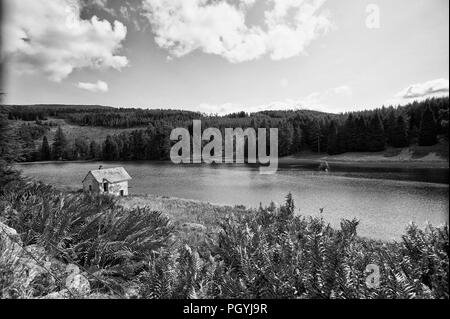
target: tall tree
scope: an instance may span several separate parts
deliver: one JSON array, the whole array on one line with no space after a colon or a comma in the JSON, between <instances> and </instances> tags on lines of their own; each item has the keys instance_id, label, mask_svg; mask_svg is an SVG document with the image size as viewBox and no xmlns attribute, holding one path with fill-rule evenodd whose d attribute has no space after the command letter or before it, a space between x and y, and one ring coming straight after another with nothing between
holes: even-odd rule
<instances>
[{"instance_id":1,"label":"tall tree","mask_svg":"<svg viewBox=\"0 0 450 319\"><path fill-rule=\"evenodd\" d=\"M75 159L85 159L88 157L89 153L89 145L85 138L79 137L77 137L74 142L73 151L73 156L71 156Z\"/></svg>"},{"instance_id":2,"label":"tall tree","mask_svg":"<svg viewBox=\"0 0 450 319\"><path fill-rule=\"evenodd\" d=\"M296 154L300 152L302 147L302 131L300 126L295 126L294 129L293 137L291 146L291 150L292 154Z\"/></svg>"},{"instance_id":3,"label":"tall tree","mask_svg":"<svg viewBox=\"0 0 450 319\"><path fill-rule=\"evenodd\" d=\"M441 127L442 127L444 134L448 141L449 135L449 109L447 104L447 107L443 109L440 110Z\"/></svg>"},{"instance_id":4,"label":"tall tree","mask_svg":"<svg viewBox=\"0 0 450 319\"><path fill-rule=\"evenodd\" d=\"M409 142L407 124L403 117L403 116L400 115L397 119L397 121L395 129L393 135L392 146L400 148L401 147L405 147L409 146Z\"/></svg>"},{"instance_id":5,"label":"tall tree","mask_svg":"<svg viewBox=\"0 0 450 319\"><path fill-rule=\"evenodd\" d=\"M363 116L359 116L356 120L356 129L355 133L356 137L355 142L356 147L356 151L361 152L368 151L369 149L369 142L368 127L365 119Z\"/></svg>"},{"instance_id":6,"label":"tall tree","mask_svg":"<svg viewBox=\"0 0 450 319\"><path fill-rule=\"evenodd\" d=\"M353 114L349 114L345 122L344 129L343 140L345 140L345 151L348 152L352 152L357 150L356 144L358 133L358 129L357 131L355 116L354 118Z\"/></svg>"},{"instance_id":7,"label":"tall tree","mask_svg":"<svg viewBox=\"0 0 450 319\"><path fill-rule=\"evenodd\" d=\"M56 132L54 139L53 146L52 144L53 150L53 158L56 160L61 160L65 159L66 155L67 145L67 140L63 131L61 127L59 126Z\"/></svg>"},{"instance_id":8,"label":"tall tree","mask_svg":"<svg viewBox=\"0 0 450 319\"><path fill-rule=\"evenodd\" d=\"M20 145L17 140L17 138L12 128L9 124L7 120L7 116L3 107L0 107L0 194L2 193L8 183L15 180L19 177L19 173L11 167L11 163L20 159Z\"/></svg>"},{"instance_id":9,"label":"tall tree","mask_svg":"<svg viewBox=\"0 0 450 319\"><path fill-rule=\"evenodd\" d=\"M370 120L370 122L368 128L368 140L367 142L369 151L374 152L383 151L385 148L385 135L383 125L381 121L380 117L378 113L375 113Z\"/></svg>"},{"instance_id":10,"label":"tall tree","mask_svg":"<svg viewBox=\"0 0 450 319\"><path fill-rule=\"evenodd\" d=\"M48 140L46 136L44 136L43 139L40 151L40 159L44 161L47 161L51 159L51 151Z\"/></svg>"},{"instance_id":11,"label":"tall tree","mask_svg":"<svg viewBox=\"0 0 450 319\"><path fill-rule=\"evenodd\" d=\"M328 137L328 154L331 155L335 155L340 153L339 144L338 133L338 129L336 124L335 121L331 121Z\"/></svg>"},{"instance_id":12,"label":"tall tree","mask_svg":"<svg viewBox=\"0 0 450 319\"><path fill-rule=\"evenodd\" d=\"M293 131L292 124L286 121L283 121L280 126L279 129L279 155L282 156L286 156L290 154L290 150L292 145L293 137Z\"/></svg>"},{"instance_id":13,"label":"tall tree","mask_svg":"<svg viewBox=\"0 0 450 319\"><path fill-rule=\"evenodd\" d=\"M321 127L319 121L316 119L314 119L309 128L309 142L311 150L315 152L321 153L323 151L322 136Z\"/></svg>"},{"instance_id":14,"label":"tall tree","mask_svg":"<svg viewBox=\"0 0 450 319\"><path fill-rule=\"evenodd\" d=\"M420 127L419 138L419 145L424 146L431 146L437 144L437 133L436 122L434 114L430 106L427 106L423 113Z\"/></svg>"},{"instance_id":15,"label":"tall tree","mask_svg":"<svg viewBox=\"0 0 450 319\"><path fill-rule=\"evenodd\" d=\"M396 125L396 120L397 122L395 111L392 107L388 112L387 116L384 119L383 124L385 133L386 141L389 145L392 145L394 137L394 133Z\"/></svg>"},{"instance_id":16,"label":"tall tree","mask_svg":"<svg viewBox=\"0 0 450 319\"><path fill-rule=\"evenodd\" d=\"M20 161L22 153L22 149L21 144L18 137L16 133L11 126L8 121L5 109L1 109L0 112L0 160L10 163L16 161Z\"/></svg>"},{"instance_id":17,"label":"tall tree","mask_svg":"<svg viewBox=\"0 0 450 319\"><path fill-rule=\"evenodd\" d=\"M104 160L110 161L119 160L120 158L119 148L118 145L112 136L107 136L107 137L104 144L103 151L103 156Z\"/></svg>"},{"instance_id":18,"label":"tall tree","mask_svg":"<svg viewBox=\"0 0 450 319\"><path fill-rule=\"evenodd\" d=\"M95 141L93 141L90 143L89 152L89 157L92 159L97 159L101 157L101 148L99 144Z\"/></svg>"}]
</instances>

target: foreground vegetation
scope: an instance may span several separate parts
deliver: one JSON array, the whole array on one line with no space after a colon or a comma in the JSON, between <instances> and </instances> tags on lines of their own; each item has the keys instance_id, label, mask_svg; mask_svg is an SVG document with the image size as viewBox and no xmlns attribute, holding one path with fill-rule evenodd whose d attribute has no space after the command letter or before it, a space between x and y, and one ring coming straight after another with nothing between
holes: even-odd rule
<instances>
[{"instance_id":1,"label":"foreground vegetation","mask_svg":"<svg viewBox=\"0 0 450 319\"><path fill-rule=\"evenodd\" d=\"M173 223L165 212L151 211L147 208L124 207L108 197L94 197L89 195L63 193L49 186L18 179L1 185L0 204L0 223L15 229L22 248L15 251L7 246L8 237L2 236L0 266L0 298L290 298L448 298L449 246L449 226L432 227L422 230L410 224L401 243L386 243L357 237L358 221L342 221L340 229L333 229L321 218L296 216L293 199L288 195L282 208L273 206L253 211L242 208L230 209L217 219L214 226L198 230L197 235L182 230L186 223ZM366 281L370 273L365 270L370 263L380 267L380 287L367 286ZM88 288L71 285L67 269L77 267Z\"/></svg>"}]
</instances>

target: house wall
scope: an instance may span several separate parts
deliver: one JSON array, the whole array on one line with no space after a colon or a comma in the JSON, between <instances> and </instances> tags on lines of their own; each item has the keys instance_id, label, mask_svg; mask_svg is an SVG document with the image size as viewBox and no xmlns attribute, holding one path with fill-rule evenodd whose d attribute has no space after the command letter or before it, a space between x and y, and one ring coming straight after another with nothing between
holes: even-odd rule
<instances>
[{"instance_id":1,"label":"house wall","mask_svg":"<svg viewBox=\"0 0 450 319\"><path fill-rule=\"evenodd\" d=\"M101 193L103 192L102 185L99 184L91 174L89 174L85 179L83 182L83 188L84 192L91 192L97 194ZM92 190L89 189L89 186L92 186Z\"/></svg>"},{"instance_id":2,"label":"house wall","mask_svg":"<svg viewBox=\"0 0 450 319\"><path fill-rule=\"evenodd\" d=\"M86 178L83 183L83 190L86 192L91 192L97 194L105 194L104 190L103 183L98 183L93 176L89 174ZM129 195L128 188L128 181L123 181L125 182L114 183L112 184L108 183L108 190L107 194L115 195L116 196L120 196L120 194L123 189L123 193L124 197ZM89 186L92 186L92 190L90 190Z\"/></svg>"},{"instance_id":3,"label":"house wall","mask_svg":"<svg viewBox=\"0 0 450 319\"><path fill-rule=\"evenodd\" d=\"M111 184L108 185L108 193L111 194L118 196L120 196L120 193L123 189L124 196L128 196L128 181L123 181L125 182L122 182Z\"/></svg>"}]
</instances>

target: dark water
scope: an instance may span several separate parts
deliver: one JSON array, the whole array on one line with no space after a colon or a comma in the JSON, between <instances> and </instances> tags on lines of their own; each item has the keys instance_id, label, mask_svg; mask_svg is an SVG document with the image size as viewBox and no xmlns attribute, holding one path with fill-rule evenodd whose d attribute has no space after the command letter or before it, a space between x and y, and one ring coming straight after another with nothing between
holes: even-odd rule
<instances>
[{"instance_id":1,"label":"dark water","mask_svg":"<svg viewBox=\"0 0 450 319\"><path fill-rule=\"evenodd\" d=\"M448 185L422 181L436 181L437 176L448 178L448 170L405 170L390 172L379 170L366 170L338 169L329 174L298 167L283 167L274 175L260 175L257 168L242 166L177 166L170 163L140 162L108 163L89 163L27 164L19 166L24 174L57 186L75 189L81 188L81 182L89 170L97 169L100 164L106 167L124 166L133 178L130 194L150 194L200 200L219 204L236 205L240 204L255 207L268 204L272 201L281 203L288 192L292 193L301 214L308 215L318 215L320 209L324 208L323 217L336 227L343 218L351 219L355 217L360 220L359 234L379 239L399 239L408 223L412 221L424 227L427 221L435 225L449 222Z\"/></svg>"}]
</instances>

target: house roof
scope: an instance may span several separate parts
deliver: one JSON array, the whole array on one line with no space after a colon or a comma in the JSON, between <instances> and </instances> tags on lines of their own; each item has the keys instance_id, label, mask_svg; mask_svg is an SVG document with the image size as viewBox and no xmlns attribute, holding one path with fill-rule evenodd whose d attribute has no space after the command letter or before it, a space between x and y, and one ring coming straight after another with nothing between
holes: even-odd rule
<instances>
[{"instance_id":1,"label":"house roof","mask_svg":"<svg viewBox=\"0 0 450 319\"><path fill-rule=\"evenodd\" d=\"M102 183L106 180L107 182L112 183L116 183L130 180L132 179L131 177L126 171L123 167L116 167L118 168L114 168L97 170L90 171L88 175L90 174L94 177L97 182Z\"/></svg>"}]
</instances>

